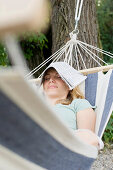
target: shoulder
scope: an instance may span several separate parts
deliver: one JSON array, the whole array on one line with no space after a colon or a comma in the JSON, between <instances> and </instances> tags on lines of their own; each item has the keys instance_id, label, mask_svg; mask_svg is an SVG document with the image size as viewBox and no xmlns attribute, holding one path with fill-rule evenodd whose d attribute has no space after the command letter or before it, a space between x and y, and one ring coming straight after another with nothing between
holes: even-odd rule
<instances>
[{"instance_id":1,"label":"shoulder","mask_svg":"<svg viewBox=\"0 0 113 170\"><path fill-rule=\"evenodd\" d=\"M72 104L90 104L88 100L84 99L74 99L72 102Z\"/></svg>"},{"instance_id":2,"label":"shoulder","mask_svg":"<svg viewBox=\"0 0 113 170\"><path fill-rule=\"evenodd\" d=\"M74 99L72 102L72 104L74 108L76 111L77 112L81 110L83 110L89 108L93 108L93 105L92 107L88 100L84 99Z\"/></svg>"}]
</instances>

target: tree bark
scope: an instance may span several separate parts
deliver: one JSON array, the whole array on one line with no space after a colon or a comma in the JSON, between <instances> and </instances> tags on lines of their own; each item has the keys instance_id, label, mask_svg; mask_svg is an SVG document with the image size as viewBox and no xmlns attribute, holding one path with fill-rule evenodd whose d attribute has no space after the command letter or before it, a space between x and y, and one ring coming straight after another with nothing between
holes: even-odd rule
<instances>
[{"instance_id":1,"label":"tree bark","mask_svg":"<svg viewBox=\"0 0 113 170\"><path fill-rule=\"evenodd\" d=\"M73 31L75 26L75 9L77 0L51 0L52 6L52 15L51 19L52 27L52 51L53 53L59 49L62 46L69 40L69 33ZM98 40L98 27L96 15L96 2L93 0L84 0L82 10L80 19L78 25L79 32L78 37L78 39L86 43L90 44L94 46L97 46L99 41ZM89 68L96 66L98 66L92 58L87 56L84 52L83 54L85 63L86 63L86 67ZM83 65L80 65L80 69L83 69L82 66Z\"/></svg>"}]
</instances>

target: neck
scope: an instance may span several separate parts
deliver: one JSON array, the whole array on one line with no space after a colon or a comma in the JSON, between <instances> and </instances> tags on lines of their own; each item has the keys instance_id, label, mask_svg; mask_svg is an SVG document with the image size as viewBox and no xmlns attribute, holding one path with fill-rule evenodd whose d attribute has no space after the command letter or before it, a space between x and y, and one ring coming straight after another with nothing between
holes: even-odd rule
<instances>
[{"instance_id":1,"label":"neck","mask_svg":"<svg viewBox=\"0 0 113 170\"><path fill-rule=\"evenodd\" d=\"M58 98L54 97L56 98L52 97L47 97L49 101L52 105L56 105L58 100L61 100L66 98Z\"/></svg>"}]
</instances>

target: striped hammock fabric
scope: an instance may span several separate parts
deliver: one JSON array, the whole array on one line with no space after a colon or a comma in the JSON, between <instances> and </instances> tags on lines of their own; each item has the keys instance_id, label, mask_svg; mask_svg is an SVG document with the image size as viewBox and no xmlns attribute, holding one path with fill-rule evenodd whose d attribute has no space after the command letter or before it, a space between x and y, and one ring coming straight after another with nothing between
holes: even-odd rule
<instances>
[{"instance_id":1,"label":"striped hammock fabric","mask_svg":"<svg viewBox=\"0 0 113 170\"><path fill-rule=\"evenodd\" d=\"M86 99L90 102L91 105L96 106L96 107L95 111L97 115L96 118L96 126L95 130L96 134L100 137L102 137L103 134L108 121L113 110L113 70L111 69L105 74L104 75L102 71L97 73L90 74L88 75L86 81L85 79L85 83L81 84L81 90L82 90L84 94Z\"/></svg>"},{"instance_id":2,"label":"striped hammock fabric","mask_svg":"<svg viewBox=\"0 0 113 170\"><path fill-rule=\"evenodd\" d=\"M20 73L14 70L8 70L0 71L0 169L6 169L11 170L16 169L33 170L38 169L61 170L76 170L81 169L88 170L91 166L94 161L97 157L98 153L96 148L84 143L69 129L67 127L54 113L54 112L47 102L45 103L44 99L38 90L31 85ZM103 127L105 126L106 122L110 116L110 113L113 109L113 87L110 85L113 84L113 71L109 71L106 75L103 75L103 84L106 82L106 89L104 85L102 92L103 98L98 96L97 99L95 93L101 91L102 87L98 88L98 83L102 81L99 77L101 73L95 74L90 76L86 81L86 87L84 86L86 90L86 97L93 105L97 105L98 101L102 102L97 107L97 111L103 113L100 123L99 134L100 137L103 132ZM105 105L103 108L101 112L101 106ZM89 87L90 91L91 92L87 91ZM92 83L92 89L90 88ZM100 115L99 118L100 121Z\"/></svg>"}]
</instances>

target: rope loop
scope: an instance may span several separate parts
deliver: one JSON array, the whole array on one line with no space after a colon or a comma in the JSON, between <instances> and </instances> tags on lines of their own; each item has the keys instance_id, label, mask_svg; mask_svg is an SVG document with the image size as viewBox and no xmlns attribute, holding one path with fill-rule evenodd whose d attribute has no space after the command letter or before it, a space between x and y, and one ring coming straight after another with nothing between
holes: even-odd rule
<instances>
[{"instance_id":1,"label":"rope loop","mask_svg":"<svg viewBox=\"0 0 113 170\"><path fill-rule=\"evenodd\" d=\"M74 37L78 37L77 36L79 32L79 30L77 29L75 29L69 34L71 39Z\"/></svg>"},{"instance_id":2,"label":"rope loop","mask_svg":"<svg viewBox=\"0 0 113 170\"><path fill-rule=\"evenodd\" d=\"M77 36L79 32L79 30L77 28L75 31L75 29L69 34L70 36L71 42L75 44L75 43L77 40Z\"/></svg>"}]
</instances>

